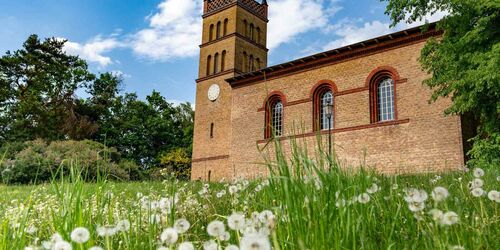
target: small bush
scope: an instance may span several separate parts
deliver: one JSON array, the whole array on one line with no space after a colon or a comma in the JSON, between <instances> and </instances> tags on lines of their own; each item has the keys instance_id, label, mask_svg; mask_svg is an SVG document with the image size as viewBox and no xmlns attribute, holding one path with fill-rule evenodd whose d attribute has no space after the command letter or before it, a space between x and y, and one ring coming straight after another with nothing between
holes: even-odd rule
<instances>
[{"instance_id":1,"label":"small bush","mask_svg":"<svg viewBox=\"0 0 500 250\"><path fill-rule=\"evenodd\" d=\"M6 157L0 164L2 176L2 181L9 184L14 183L22 184L29 183L36 183L49 181L56 173L68 174L71 167L76 168L81 171L86 181L91 181L95 180L100 176L110 179L119 180L128 180L132 178L138 178L139 174L139 169L135 163L127 161L121 161L120 156L116 149L107 147L100 143L88 140L80 141L54 141L49 144L41 140L24 142L22 146L18 145L6 147L1 147Z\"/></svg>"},{"instance_id":2,"label":"small bush","mask_svg":"<svg viewBox=\"0 0 500 250\"><path fill-rule=\"evenodd\" d=\"M160 163L164 168L160 171L154 171L152 176L160 175L168 173L174 176L179 179L184 179L186 180L190 178L191 162L191 158L185 148L176 148L162 155L160 159Z\"/></svg>"}]
</instances>

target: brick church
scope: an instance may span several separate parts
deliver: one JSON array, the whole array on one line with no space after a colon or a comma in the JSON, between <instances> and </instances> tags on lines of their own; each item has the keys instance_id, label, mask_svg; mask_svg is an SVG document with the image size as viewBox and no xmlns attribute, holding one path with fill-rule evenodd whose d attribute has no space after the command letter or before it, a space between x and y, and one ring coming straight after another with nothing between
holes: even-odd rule
<instances>
[{"instance_id":1,"label":"brick church","mask_svg":"<svg viewBox=\"0 0 500 250\"><path fill-rule=\"evenodd\" d=\"M230 179L234 177L253 177L267 174L267 168L259 163L263 162L261 148L274 146L268 143L273 137L281 141L287 150L292 139L305 142L309 152L315 152L319 135L324 142L330 132L333 139L333 149L342 165L355 167L363 164L384 173L396 173L450 170L464 166L465 129L459 116L444 116L442 111L450 105L450 100L442 99L430 104L431 90L421 82L429 76L421 68L418 61L421 50L429 37L440 36L439 32L431 28L423 34L419 27L387 35L273 66L268 67L266 42L268 17L268 5L266 0L204 0L202 43L200 47L199 76L197 80L195 125L192 166L192 179Z\"/></svg>"}]
</instances>

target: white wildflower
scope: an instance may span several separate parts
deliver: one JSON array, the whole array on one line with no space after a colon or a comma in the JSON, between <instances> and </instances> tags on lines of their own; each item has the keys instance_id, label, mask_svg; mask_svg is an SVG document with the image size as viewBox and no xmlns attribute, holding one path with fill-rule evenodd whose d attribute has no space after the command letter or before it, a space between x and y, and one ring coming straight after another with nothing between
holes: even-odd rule
<instances>
[{"instance_id":1,"label":"white wildflower","mask_svg":"<svg viewBox=\"0 0 500 250\"><path fill-rule=\"evenodd\" d=\"M129 220L123 219L125 220L120 220L117 224L116 229L121 232L124 232L129 231L131 225Z\"/></svg>"},{"instance_id":2,"label":"white wildflower","mask_svg":"<svg viewBox=\"0 0 500 250\"><path fill-rule=\"evenodd\" d=\"M240 243L240 249L243 250L270 250L271 246L268 238L258 234L249 234L244 236L243 236Z\"/></svg>"},{"instance_id":3,"label":"white wildflower","mask_svg":"<svg viewBox=\"0 0 500 250\"><path fill-rule=\"evenodd\" d=\"M484 176L484 170L480 168L475 168L473 171L473 175L477 178L482 178L480 177Z\"/></svg>"},{"instance_id":4,"label":"white wildflower","mask_svg":"<svg viewBox=\"0 0 500 250\"><path fill-rule=\"evenodd\" d=\"M375 183L373 183L371 187L367 189L367 191L366 192L370 194L373 194L379 191L379 188L377 184Z\"/></svg>"},{"instance_id":5,"label":"white wildflower","mask_svg":"<svg viewBox=\"0 0 500 250\"><path fill-rule=\"evenodd\" d=\"M53 250L72 250L72 248L71 244L65 241L60 241L56 243L55 243L53 247Z\"/></svg>"},{"instance_id":6,"label":"white wildflower","mask_svg":"<svg viewBox=\"0 0 500 250\"><path fill-rule=\"evenodd\" d=\"M420 190L412 188L405 190L406 196L404 197L405 201L409 202L418 202L418 203L426 201L428 197L428 194L424 191L426 190Z\"/></svg>"},{"instance_id":7,"label":"white wildflower","mask_svg":"<svg viewBox=\"0 0 500 250\"><path fill-rule=\"evenodd\" d=\"M82 244L86 242L90 239L90 233L88 229L83 227L80 227L76 228L72 231L70 236L72 241L79 244Z\"/></svg>"},{"instance_id":8,"label":"white wildflower","mask_svg":"<svg viewBox=\"0 0 500 250\"><path fill-rule=\"evenodd\" d=\"M224 241L229 241L230 237L230 233L226 231L227 232L225 232L220 235L219 235L218 239L219 237L219 240Z\"/></svg>"},{"instance_id":9,"label":"white wildflower","mask_svg":"<svg viewBox=\"0 0 500 250\"><path fill-rule=\"evenodd\" d=\"M209 241L204 242L203 247L204 250L219 250L219 247L217 243L213 240L209 240Z\"/></svg>"},{"instance_id":10,"label":"white wildflower","mask_svg":"<svg viewBox=\"0 0 500 250\"><path fill-rule=\"evenodd\" d=\"M259 221L272 228L275 224L275 217L273 213L269 210L265 210L260 213L259 214L258 219L259 217Z\"/></svg>"},{"instance_id":11,"label":"white wildflower","mask_svg":"<svg viewBox=\"0 0 500 250\"><path fill-rule=\"evenodd\" d=\"M228 188L230 194L234 194L238 192L238 187L233 185L229 186L229 190Z\"/></svg>"},{"instance_id":12,"label":"white wildflower","mask_svg":"<svg viewBox=\"0 0 500 250\"><path fill-rule=\"evenodd\" d=\"M449 195L449 193L447 189L443 187L436 187L432 192L432 194L431 194L434 200L438 202L441 201L445 200Z\"/></svg>"},{"instance_id":13,"label":"white wildflower","mask_svg":"<svg viewBox=\"0 0 500 250\"><path fill-rule=\"evenodd\" d=\"M224 249L227 250L239 250L239 247L235 245L229 245Z\"/></svg>"},{"instance_id":14,"label":"white wildflower","mask_svg":"<svg viewBox=\"0 0 500 250\"><path fill-rule=\"evenodd\" d=\"M482 188L484 184L485 183L481 180L483 179L476 178L471 182L469 183L470 187L470 189L478 188Z\"/></svg>"},{"instance_id":15,"label":"white wildflower","mask_svg":"<svg viewBox=\"0 0 500 250\"><path fill-rule=\"evenodd\" d=\"M177 231L178 233L182 234L188 231L190 227L190 224L188 220L181 218L183 219L179 219L174 222L174 227Z\"/></svg>"},{"instance_id":16,"label":"white wildflower","mask_svg":"<svg viewBox=\"0 0 500 250\"><path fill-rule=\"evenodd\" d=\"M228 227L234 230L242 230L245 225L245 216L241 213L233 213L232 215L228 217Z\"/></svg>"},{"instance_id":17,"label":"white wildflower","mask_svg":"<svg viewBox=\"0 0 500 250\"><path fill-rule=\"evenodd\" d=\"M475 187L477 188L472 189L471 194L475 197L480 197L484 195L485 191L480 187Z\"/></svg>"},{"instance_id":18,"label":"white wildflower","mask_svg":"<svg viewBox=\"0 0 500 250\"><path fill-rule=\"evenodd\" d=\"M101 247L97 246L94 246L88 249L89 250L105 250Z\"/></svg>"},{"instance_id":19,"label":"white wildflower","mask_svg":"<svg viewBox=\"0 0 500 250\"><path fill-rule=\"evenodd\" d=\"M459 217L458 216L455 212L450 211L445 213L444 214L441 223L441 224L446 225L452 225L458 222L459 221Z\"/></svg>"},{"instance_id":20,"label":"white wildflower","mask_svg":"<svg viewBox=\"0 0 500 250\"><path fill-rule=\"evenodd\" d=\"M215 221L210 222L207 227L207 231L210 236L217 237L221 235L225 232L225 226L223 222L217 220L213 220Z\"/></svg>"},{"instance_id":21,"label":"white wildflower","mask_svg":"<svg viewBox=\"0 0 500 250\"><path fill-rule=\"evenodd\" d=\"M366 193L364 193L362 194L357 197L357 201L360 203L365 204L369 202L370 200L370 196Z\"/></svg>"},{"instance_id":22,"label":"white wildflower","mask_svg":"<svg viewBox=\"0 0 500 250\"><path fill-rule=\"evenodd\" d=\"M179 243L178 250L195 250L195 249L194 245L190 242L184 242L180 244Z\"/></svg>"},{"instance_id":23,"label":"white wildflower","mask_svg":"<svg viewBox=\"0 0 500 250\"><path fill-rule=\"evenodd\" d=\"M497 190L493 190L488 193L488 198L492 201L496 201L494 202L500 203L500 192L496 191Z\"/></svg>"},{"instance_id":24,"label":"white wildflower","mask_svg":"<svg viewBox=\"0 0 500 250\"><path fill-rule=\"evenodd\" d=\"M109 226L99 226L101 227L97 227L96 231L97 231L98 236L102 237L106 237L113 236L117 231L115 227Z\"/></svg>"},{"instance_id":25,"label":"white wildflower","mask_svg":"<svg viewBox=\"0 0 500 250\"><path fill-rule=\"evenodd\" d=\"M38 231L37 227L36 227L32 225L28 226L26 229L25 227L25 232L28 234L34 234Z\"/></svg>"},{"instance_id":26,"label":"white wildflower","mask_svg":"<svg viewBox=\"0 0 500 250\"><path fill-rule=\"evenodd\" d=\"M450 250L465 250L465 248L459 245L454 245L456 246L452 246L451 245Z\"/></svg>"},{"instance_id":27,"label":"white wildflower","mask_svg":"<svg viewBox=\"0 0 500 250\"><path fill-rule=\"evenodd\" d=\"M431 209L429 212L429 213L432 217L434 221L441 223L441 222L443 218L444 213L441 210L437 209Z\"/></svg>"},{"instance_id":28,"label":"white wildflower","mask_svg":"<svg viewBox=\"0 0 500 250\"><path fill-rule=\"evenodd\" d=\"M156 214L151 214L149 220L150 224L157 224L161 223L161 219L160 215Z\"/></svg>"},{"instance_id":29,"label":"white wildflower","mask_svg":"<svg viewBox=\"0 0 500 250\"><path fill-rule=\"evenodd\" d=\"M178 232L173 228L167 228L162 232L160 236L160 240L165 243L170 245L176 243L178 239Z\"/></svg>"},{"instance_id":30,"label":"white wildflower","mask_svg":"<svg viewBox=\"0 0 500 250\"><path fill-rule=\"evenodd\" d=\"M425 207L425 203L423 202L411 202L408 204L409 206L410 211L415 212L422 211Z\"/></svg>"}]
</instances>

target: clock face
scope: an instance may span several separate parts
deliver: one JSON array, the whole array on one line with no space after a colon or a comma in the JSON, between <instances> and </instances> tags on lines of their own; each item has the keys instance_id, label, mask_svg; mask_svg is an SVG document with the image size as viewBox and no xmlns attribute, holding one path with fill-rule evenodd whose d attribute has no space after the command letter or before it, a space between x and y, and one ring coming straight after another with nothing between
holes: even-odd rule
<instances>
[{"instance_id":1,"label":"clock face","mask_svg":"<svg viewBox=\"0 0 500 250\"><path fill-rule=\"evenodd\" d=\"M215 84L212 84L209 89L208 92L208 99L213 102L214 101L218 98L220 93L220 89L219 85Z\"/></svg>"}]
</instances>

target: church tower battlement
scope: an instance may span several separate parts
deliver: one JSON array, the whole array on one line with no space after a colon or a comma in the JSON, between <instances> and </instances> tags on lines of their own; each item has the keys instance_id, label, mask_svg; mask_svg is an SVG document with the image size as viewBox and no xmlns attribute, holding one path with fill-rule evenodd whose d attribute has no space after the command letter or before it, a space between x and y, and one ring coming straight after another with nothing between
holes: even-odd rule
<instances>
[{"instance_id":1,"label":"church tower battlement","mask_svg":"<svg viewBox=\"0 0 500 250\"><path fill-rule=\"evenodd\" d=\"M268 67L267 66L268 50L266 46L267 42L268 5L266 1L244 0L204 0L202 37L200 47L199 70L196 89L196 102L195 125L193 143L193 150L192 179L215 179L228 175L231 170L231 135L232 89L226 79Z\"/></svg>"}]
</instances>

